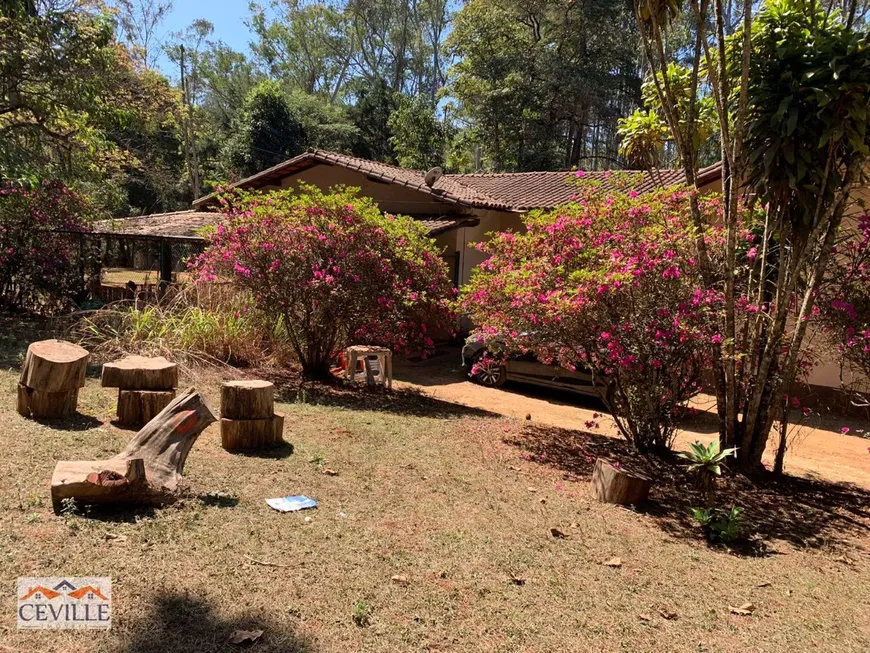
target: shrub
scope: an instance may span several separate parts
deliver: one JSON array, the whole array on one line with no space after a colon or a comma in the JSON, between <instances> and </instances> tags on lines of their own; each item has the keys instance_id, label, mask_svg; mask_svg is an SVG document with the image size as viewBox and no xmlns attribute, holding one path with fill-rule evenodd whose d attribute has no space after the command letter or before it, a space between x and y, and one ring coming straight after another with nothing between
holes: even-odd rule
<instances>
[{"instance_id":1,"label":"shrub","mask_svg":"<svg viewBox=\"0 0 870 653\"><path fill-rule=\"evenodd\" d=\"M719 541L725 543L733 542L743 534L744 530L743 508L733 505L730 510L726 511L722 509L709 507L705 508L692 508L692 514L693 518L703 530L708 540L712 542Z\"/></svg>"},{"instance_id":2,"label":"shrub","mask_svg":"<svg viewBox=\"0 0 870 653\"><path fill-rule=\"evenodd\" d=\"M82 267L83 243L74 235L57 231L87 232L90 219L89 209L79 196L59 182L49 181L30 187L6 181L0 187L0 308L16 311L26 311L45 315L69 308L74 297L86 290Z\"/></svg>"},{"instance_id":3,"label":"shrub","mask_svg":"<svg viewBox=\"0 0 870 653\"><path fill-rule=\"evenodd\" d=\"M195 263L202 279L230 278L240 288L250 293L256 307L275 320L282 319L286 340L299 359L304 375L309 378L329 378L329 363L336 352L352 342L383 345L399 351L433 348L432 331L453 327L449 304L452 288L446 265L426 231L411 218L382 214L370 199L357 197L353 189L337 188L325 193L312 186L304 186L298 194L291 190L256 193L237 191L220 197L227 220L209 236L209 246Z\"/></svg>"},{"instance_id":4,"label":"shrub","mask_svg":"<svg viewBox=\"0 0 870 653\"><path fill-rule=\"evenodd\" d=\"M822 288L821 297L816 310L830 338L836 345L844 363L858 369L866 376L870 376L870 215L864 214L852 225L841 229L841 241L829 266L826 281Z\"/></svg>"},{"instance_id":5,"label":"shrub","mask_svg":"<svg viewBox=\"0 0 870 653\"><path fill-rule=\"evenodd\" d=\"M642 452L671 446L677 418L688 399L700 389L700 375L707 365L710 344L718 341L709 314L719 295L700 286L693 242L695 236L688 224L688 190L675 188L639 196L636 192L607 192L595 183L582 183L574 202L552 211L534 213L526 218L526 234L503 233L477 247L491 256L475 272L461 299L461 305L476 326L476 338L503 342L507 352L532 352L545 363L553 362L572 370L579 366L587 367L607 389L606 398L620 432ZM711 223L719 207L717 198L705 198L701 204ZM721 241L720 232L711 229L704 237Z\"/></svg>"},{"instance_id":6,"label":"shrub","mask_svg":"<svg viewBox=\"0 0 870 653\"><path fill-rule=\"evenodd\" d=\"M160 304L141 306L125 304L113 305L87 313L72 326L72 336L99 358L110 359L130 353L161 355L194 363L220 362L234 365L245 366L260 362L272 353L280 358L282 351L275 345L282 325L268 322L262 315L250 310L251 300L243 295L224 296L219 293L194 293L192 288L186 288L183 292Z\"/></svg>"}]
</instances>

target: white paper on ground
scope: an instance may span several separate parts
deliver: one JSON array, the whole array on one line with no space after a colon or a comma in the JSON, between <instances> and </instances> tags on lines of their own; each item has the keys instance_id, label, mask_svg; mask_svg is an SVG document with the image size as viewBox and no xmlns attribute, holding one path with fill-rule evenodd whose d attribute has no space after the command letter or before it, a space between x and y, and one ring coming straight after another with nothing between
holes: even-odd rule
<instances>
[{"instance_id":1,"label":"white paper on ground","mask_svg":"<svg viewBox=\"0 0 870 653\"><path fill-rule=\"evenodd\" d=\"M317 501L303 495L286 496L288 497L266 499L267 504L274 509L283 512L289 512L318 507Z\"/></svg>"}]
</instances>

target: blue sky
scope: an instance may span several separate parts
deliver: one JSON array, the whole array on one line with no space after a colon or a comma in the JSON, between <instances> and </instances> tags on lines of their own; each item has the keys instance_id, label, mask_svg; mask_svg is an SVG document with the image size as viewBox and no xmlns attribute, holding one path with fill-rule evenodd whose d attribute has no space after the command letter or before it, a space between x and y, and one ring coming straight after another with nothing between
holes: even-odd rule
<instances>
[{"instance_id":1,"label":"blue sky","mask_svg":"<svg viewBox=\"0 0 870 653\"><path fill-rule=\"evenodd\" d=\"M205 18L214 25L213 41L221 40L235 50L247 52L251 35L245 23L250 13L248 0L175 0L172 11L161 26L161 30L166 37L175 32L182 31L196 19ZM177 72L165 56L161 58L160 67L163 72L173 78L177 77Z\"/></svg>"}]
</instances>

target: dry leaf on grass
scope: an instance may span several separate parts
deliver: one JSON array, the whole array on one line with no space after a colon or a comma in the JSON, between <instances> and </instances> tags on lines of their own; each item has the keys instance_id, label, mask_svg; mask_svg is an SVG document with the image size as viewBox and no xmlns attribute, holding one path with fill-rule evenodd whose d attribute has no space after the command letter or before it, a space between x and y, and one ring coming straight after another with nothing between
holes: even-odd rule
<instances>
[{"instance_id":1,"label":"dry leaf on grass","mask_svg":"<svg viewBox=\"0 0 870 653\"><path fill-rule=\"evenodd\" d=\"M743 616L747 616L752 614L754 612L755 608L754 604L747 602L739 607L729 606L729 609L732 614Z\"/></svg>"},{"instance_id":2,"label":"dry leaf on grass","mask_svg":"<svg viewBox=\"0 0 870 653\"><path fill-rule=\"evenodd\" d=\"M772 586L772 583L767 581L761 583L756 586L758 588L764 588Z\"/></svg>"},{"instance_id":3,"label":"dry leaf on grass","mask_svg":"<svg viewBox=\"0 0 870 653\"><path fill-rule=\"evenodd\" d=\"M652 620L652 619L651 615L644 613L642 613L638 615L638 616L641 621L648 622Z\"/></svg>"},{"instance_id":4,"label":"dry leaf on grass","mask_svg":"<svg viewBox=\"0 0 870 653\"><path fill-rule=\"evenodd\" d=\"M662 617L668 620L675 620L678 616L676 612L668 608L660 608L659 613Z\"/></svg>"},{"instance_id":5,"label":"dry leaf on grass","mask_svg":"<svg viewBox=\"0 0 870 653\"><path fill-rule=\"evenodd\" d=\"M557 527L550 528L550 533L554 538L559 539L567 539L568 535Z\"/></svg>"},{"instance_id":6,"label":"dry leaf on grass","mask_svg":"<svg viewBox=\"0 0 870 653\"><path fill-rule=\"evenodd\" d=\"M528 486L527 491L532 492L537 492L537 488L533 487L529 487Z\"/></svg>"},{"instance_id":7,"label":"dry leaf on grass","mask_svg":"<svg viewBox=\"0 0 870 653\"><path fill-rule=\"evenodd\" d=\"M852 565L853 561L844 555L842 555L835 558L834 559L835 562L837 562L848 565Z\"/></svg>"},{"instance_id":8,"label":"dry leaf on grass","mask_svg":"<svg viewBox=\"0 0 870 653\"><path fill-rule=\"evenodd\" d=\"M256 642L263 636L263 630L253 630L249 631L245 630L237 630L232 632L229 638L229 643L237 645L248 644L252 644Z\"/></svg>"},{"instance_id":9,"label":"dry leaf on grass","mask_svg":"<svg viewBox=\"0 0 870 653\"><path fill-rule=\"evenodd\" d=\"M328 468L323 469L323 474L329 476L338 476L339 472L335 470Z\"/></svg>"},{"instance_id":10,"label":"dry leaf on grass","mask_svg":"<svg viewBox=\"0 0 870 653\"><path fill-rule=\"evenodd\" d=\"M618 568L622 566L622 560L618 557L614 557L604 562L603 565L614 568Z\"/></svg>"},{"instance_id":11,"label":"dry leaf on grass","mask_svg":"<svg viewBox=\"0 0 870 653\"><path fill-rule=\"evenodd\" d=\"M521 586L525 585L526 581L525 579L511 572L510 577L511 582L515 585Z\"/></svg>"},{"instance_id":12,"label":"dry leaf on grass","mask_svg":"<svg viewBox=\"0 0 870 653\"><path fill-rule=\"evenodd\" d=\"M398 585L406 586L409 584L409 580L406 576L402 575L394 575L390 578L392 582Z\"/></svg>"},{"instance_id":13,"label":"dry leaf on grass","mask_svg":"<svg viewBox=\"0 0 870 653\"><path fill-rule=\"evenodd\" d=\"M106 532L104 536L104 540L120 543L125 543L128 539L126 535L123 535L110 532Z\"/></svg>"}]
</instances>

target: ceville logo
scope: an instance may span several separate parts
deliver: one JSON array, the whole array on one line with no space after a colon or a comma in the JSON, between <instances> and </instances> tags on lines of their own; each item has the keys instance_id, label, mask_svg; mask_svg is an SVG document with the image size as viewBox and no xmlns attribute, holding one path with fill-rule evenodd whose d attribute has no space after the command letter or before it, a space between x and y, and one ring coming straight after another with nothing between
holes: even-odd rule
<instances>
[{"instance_id":1,"label":"ceville logo","mask_svg":"<svg viewBox=\"0 0 870 653\"><path fill-rule=\"evenodd\" d=\"M56 577L34 578L22 577L17 580L18 611L17 609L18 629L108 629L111 625L111 577L70 578Z\"/></svg>"}]
</instances>

